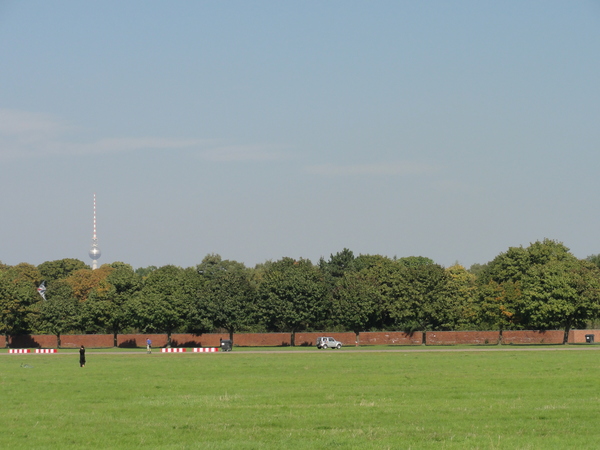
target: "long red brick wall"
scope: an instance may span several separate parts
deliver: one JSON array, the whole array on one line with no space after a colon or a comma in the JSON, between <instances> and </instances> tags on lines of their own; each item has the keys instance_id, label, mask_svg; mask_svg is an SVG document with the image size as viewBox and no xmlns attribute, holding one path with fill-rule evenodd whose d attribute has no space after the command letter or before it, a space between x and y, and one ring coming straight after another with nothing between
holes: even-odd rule
<instances>
[{"instance_id":1,"label":"long red brick wall","mask_svg":"<svg viewBox=\"0 0 600 450\"><path fill-rule=\"evenodd\" d=\"M462 332L458 331L443 331L439 332L426 332L426 341L427 345L456 345L465 344L478 345L497 344L499 343L500 333L497 331L466 331Z\"/></svg>"},{"instance_id":2,"label":"long red brick wall","mask_svg":"<svg viewBox=\"0 0 600 450\"><path fill-rule=\"evenodd\" d=\"M287 333L239 333L234 335L234 344L237 346L258 347L265 346L287 346L291 345L291 335ZM219 347L221 340L229 339L229 333L207 333L199 335L185 334L172 334L171 339L171 345L174 347ZM118 347L126 348L145 347L147 338L151 339L153 347L165 347L167 344L167 336L164 334L154 334L148 335L134 334L118 335ZM297 338L295 342L299 342Z\"/></svg>"},{"instance_id":3,"label":"long red brick wall","mask_svg":"<svg viewBox=\"0 0 600 450\"><path fill-rule=\"evenodd\" d=\"M410 333L398 332L365 332L359 334L359 345L422 345L423 341L422 339L423 333L421 332Z\"/></svg>"},{"instance_id":4,"label":"long red brick wall","mask_svg":"<svg viewBox=\"0 0 600 450\"><path fill-rule=\"evenodd\" d=\"M586 343L586 335L592 335L595 343L600 342L600 330L570 330L569 335L569 343Z\"/></svg>"},{"instance_id":5,"label":"long red brick wall","mask_svg":"<svg viewBox=\"0 0 600 450\"><path fill-rule=\"evenodd\" d=\"M229 339L229 334L225 333L217 334L209 334L196 335L188 334L176 334L172 335L172 346L179 347L220 347L220 339ZM235 337L240 335L235 335Z\"/></svg>"},{"instance_id":6,"label":"long red brick wall","mask_svg":"<svg viewBox=\"0 0 600 450\"><path fill-rule=\"evenodd\" d=\"M114 343L114 337L111 333L110 335L61 335L61 348L79 348L82 344L87 348L98 348L113 347Z\"/></svg>"},{"instance_id":7,"label":"long red brick wall","mask_svg":"<svg viewBox=\"0 0 600 450\"><path fill-rule=\"evenodd\" d=\"M117 346L121 348L131 348L146 347L146 340L150 338L153 347L165 347L167 344L167 335L163 334L149 334L145 335L139 334L126 334L122 335L118 335L117 340Z\"/></svg>"},{"instance_id":8,"label":"long red brick wall","mask_svg":"<svg viewBox=\"0 0 600 450\"><path fill-rule=\"evenodd\" d=\"M57 348L57 340L56 336L52 335L21 335L17 336L10 336L8 345L12 348Z\"/></svg>"},{"instance_id":9,"label":"long red brick wall","mask_svg":"<svg viewBox=\"0 0 600 450\"><path fill-rule=\"evenodd\" d=\"M343 344L345 346L355 346L356 337L355 333L351 332L334 332L330 333L316 332L312 332L310 333L296 333L295 340L296 346L315 346L317 338L323 336L332 337Z\"/></svg>"},{"instance_id":10,"label":"long red brick wall","mask_svg":"<svg viewBox=\"0 0 600 450\"><path fill-rule=\"evenodd\" d=\"M296 333L295 338L296 346L314 346L318 336L330 336L341 342L346 346L365 345L423 345L423 334L427 345L483 345L512 344L562 344L564 334L563 330L539 331L518 330L520 331L503 331L501 337L499 331L454 331L405 333L401 332L360 332L357 343L355 332L324 332ZM239 333L234 335L234 345L245 347L274 347L291 345L291 333ZM9 337L8 346L4 336L0 336L0 348L57 348L57 338L53 335L22 335ZM171 345L175 347L219 347L221 339L229 339L228 333L209 333L200 335L186 334L172 334ZM83 345L87 348L113 348L114 340L113 334L103 335L61 335L61 348L77 348ZM146 339L151 338L153 348L167 347L167 334L125 334L117 336L117 346L121 348L143 348L146 344ZM586 335L594 335L594 343L600 343L600 330L570 330L568 340L571 344L586 343Z\"/></svg>"},{"instance_id":11,"label":"long red brick wall","mask_svg":"<svg viewBox=\"0 0 600 450\"><path fill-rule=\"evenodd\" d=\"M234 334L234 345L241 346L287 346L291 345L291 337L290 333L265 333L261 334L257 333L243 333L239 334ZM299 342L297 338L295 342ZM229 338L227 334L227 339Z\"/></svg>"},{"instance_id":12,"label":"long red brick wall","mask_svg":"<svg viewBox=\"0 0 600 450\"><path fill-rule=\"evenodd\" d=\"M502 344L562 344L564 339L564 331L560 330L542 331L530 331L521 330L517 331L503 331L502 336Z\"/></svg>"}]
</instances>

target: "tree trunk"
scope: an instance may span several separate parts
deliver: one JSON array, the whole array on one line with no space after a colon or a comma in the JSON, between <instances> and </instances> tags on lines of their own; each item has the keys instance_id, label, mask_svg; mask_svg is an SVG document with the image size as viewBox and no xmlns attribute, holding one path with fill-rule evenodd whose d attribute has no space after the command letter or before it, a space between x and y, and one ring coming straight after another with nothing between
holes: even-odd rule
<instances>
[{"instance_id":1,"label":"tree trunk","mask_svg":"<svg viewBox=\"0 0 600 450\"><path fill-rule=\"evenodd\" d=\"M360 333L359 331L355 331L355 336L356 334L355 341L355 346L358 347L359 347L360 344L359 339L360 341L359 333Z\"/></svg>"},{"instance_id":2,"label":"tree trunk","mask_svg":"<svg viewBox=\"0 0 600 450\"><path fill-rule=\"evenodd\" d=\"M117 331L113 331L113 346L116 348L118 345L118 333Z\"/></svg>"},{"instance_id":3,"label":"tree trunk","mask_svg":"<svg viewBox=\"0 0 600 450\"><path fill-rule=\"evenodd\" d=\"M568 342L568 338L570 330L570 324L568 324L565 326L563 340L563 345L566 345Z\"/></svg>"},{"instance_id":4,"label":"tree trunk","mask_svg":"<svg viewBox=\"0 0 600 450\"><path fill-rule=\"evenodd\" d=\"M61 348L61 334L59 333L56 334L57 340L57 348Z\"/></svg>"},{"instance_id":5,"label":"tree trunk","mask_svg":"<svg viewBox=\"0 0 600 450\"><path fill-rule=\"evenodd\" d=\"M167 334L167 347L170 348L171 346L171 331L168 331Z\"/></svg>"},{"instance_id":6,"label":"tree trunk","mask_svg":"<svg viewBox=\"0 0 600 450\"><path fill-rule=\"evenodd\" d=\"M295 345L295 330L292 330L291 335L291 341L290 343L293 348Z\"/></svg>"},{"instance_id":7,"label":"tree trunk","mask_svg":"<svg viewBox=\"0 0 600 450\"><path fill-rule=\"evenodd\" d=\"M234 331L235 330L231 329L227 331L229 331L229 338L231 341L231 342L233 346L233 341Z\"/></svg>"},{"instance_id":8,"label":"tree trunk","mask_svg":"<svg viewBox=\"0 0 600 450\"><path fill-rule=\"evenodd\" d=\"M503 343L503 330L501 329L500 328L499 333L498 345L502 345Z\"/></svg>"}]
</instances>

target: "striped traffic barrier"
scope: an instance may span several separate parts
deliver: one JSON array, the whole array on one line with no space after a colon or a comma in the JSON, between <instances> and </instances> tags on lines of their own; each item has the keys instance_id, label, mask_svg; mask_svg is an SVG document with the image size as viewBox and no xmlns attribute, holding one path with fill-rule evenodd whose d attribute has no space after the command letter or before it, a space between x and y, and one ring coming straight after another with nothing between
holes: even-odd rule
<instances>
[{"instance_id":1,"label":"striped traffic barrier","mask_svg":"<svg viewBox=\"0 0 600 450\"><path fill-rule=\"evenodd\" d=\"M184 348L163 348L162 347L161 352L171 353L173 352L177 353L182 352L186 352L186 349Z\"/></svg>"},{"instance_id":2,"label":"striped traffic barrier","mask_svg":"<svg viewBox=\"0 0 600 450\"><path fill-rule=\"evenodd\" d=\"M23 353L30 353L30 349L9 349L8 352L12 354Z\"/></svg>"},{"instance_id":3,"label":"striped traffic barrier","mask_svg":"<svg viewBox=\"0 0 600 450\"><path fill-rule=\"evenodd\" d=\"M37 349L36 348L35 353L57 353L57 349Z\"/></svg>"},{"instance_id":4,"label":"striped traffic barrier","mask_svg":"<svg viewBox=\"0 0 600 450\"><path fill-rule=\"evenodd\" d=\"M193 352L216 352L220 349L218 348L193 348Z\"/></svg>"}]
</instances>

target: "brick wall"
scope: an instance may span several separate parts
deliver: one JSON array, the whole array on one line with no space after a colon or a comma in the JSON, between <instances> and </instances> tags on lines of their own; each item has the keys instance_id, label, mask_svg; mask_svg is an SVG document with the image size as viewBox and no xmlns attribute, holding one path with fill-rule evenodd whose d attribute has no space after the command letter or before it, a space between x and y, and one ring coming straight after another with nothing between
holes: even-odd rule
<instances>
[{"instance_id":1,"label":"brick wall","mask_svg":"<svg viewBox=\"0 0 600 450\"><path fill-rule=\"evenodd\" d=\"M542 331L534 331L521 330L517 331L503 331L502 336L502 344L562 344L564 337L564 331L560 330Z\"/></svg>"},{"instance_id":2,"label":"brick wall","mask_svg":"<svg viewBox=\"0 0 600 450\"><path fill-rule=\"evenodd\" d=\"M475 345L498 344L499 338L499 331L466 331L462 332L456 331L443 331L439 332L426 332L426 341L427 345Z\"/></svg>"},{"instance_id":3,"label":"brick wall","mask_svg":"<svg viewBox=\"0 0 600 450\"><path fill-rule=\"evenodd\" d=\"M198 335L190 334L171 334L171 347L220 347L220 339L229 339L229 335L225 333L217 333L213 334L202 334ZM152 347L157 348L166 347L168 340L166 334L149 334L145 335L139 334L118 335L117 343L118 347L125 348L146 347L146 339L150 338L152 342ZM241 334L235 334L234 338L236 345Z\"/></svg>"},{"instance_id":4,"label":"brick wall","mask_svg":"<svg viewBox=\"0 0 600 450\"><path fill-rule=\"evenodd\" d=\"M208 333L206 334L197 335L189 334L173 334L171 339L172 341L172 346L177 347L220 347L220 339L229 339L229 333L224 333L216 334ZM234 335L234 342L241 335Z\"/></svg>"},{"instance_id":5,"label":"brick wall","mask_svg":"<svg viewBox=\"0 0 600 450\"><path fill-rule=\"evenodd\" d=\"M589 334L594 335L594 342L596 343L600 342L600 330L570 330L569 335L569 343L586 343L586 339L585 336Z\"/></svg>"},{"instance_id":6,"label":"brick wall","mask_svg":"<svg viewBox=\"0 0 600 450\"><path fill-rule=\"evenodd\" d=\"M422 332L409 333L399 332L365 332L359 334L359 341L360 345L422 345Z\"/></svg>"},{"instance_id":7,"label":"brick wall","mask_svg":"<svg viewBox=\"0 0 600 450\"><path fill-rule=\"evenodd\" d=\"M113 347L114 341L114 336L111 334L105 334L103 335L61 335L61 348L79 348L82 344L87 348L100 348Z\"/></svg>"},{"instance_id":8,"label":"brick wall","mask_svg":"<svg viewBox=\"0 0 600 450\"><path fill-rule=\"evenodd\" d=\"M291 345L291 333L266 333L262 334L254 333L242 333L234 335L234 345L241 346L287 346ZM297 336L295 342L299 342Z\"/></svg>"},{"instance_id":9,"label":"brick wall","mask_svg":"<svg viewBox=\"0 0 600 450\"><path fill-rule=\"evenodd\" d=\"M56 336L52 335L22 335L18 336L11 336L9 342L10 348L57 348L57 340Z\"/></svg>"},{"instance_id":10,"label":"brick wall","mask_svg":"<svg viewBox=\"0 0 600 450\"><path fill-rule=\"evenodd\" d=\"M355 333L351 332L330 333L322 332L313 332L311 333L296 333L295 340L297 346L316 346L316 338L323 336L332 337L346 346L355 346L356 337Z\"/></svg>"},{"instance_id":11,"label":"brick wall","mask_svg":"<svg viewBox=\"0 0 600 450\"><path fill-rule=\"evenodd\" d=\"M161 347L165 347L167 344L167 334L149 334L145 335L141 334L125 334L123 335L118 335L117 340L117 346L121 348L136 348L140 347L145 348L146 346L146 339L150 339L152 342L152 346L157 348Z\"/></svg>"},{"instance_id":12,"label":"brick wall","mask_svg":"<svg viewBox=\"0 0 600 450\"><path fill-rule=\"evenodd\" d=\"M499 331L443 331L443 332L425 332L427 345L493 345L498 343ZM422 332L409 333L399 332L364 332L359 335L359 345L423 345ZM502 344L562 344L564 333L561 329L553 331L502 331ZM274 347L291 345L291 333L240 333L234 335L234 345L248 347ZM186 334L172 334L172 347L219 347L221 339L229 339L228 333L209 333L200 335ZM108 335L61 335L61 348L77 348L81 345L90 348L113 348L114 337ZM151 339L153 348L165 347L168 343L166 334L126 334L117 336L117 346L123 348L145 348L147 338ZM9 343L11 348L57 348L57 341L55 335L24 335L11 337ZM356 346L356 337L354 333L318 332L314 333L296 333L296 346L314 346L317 336L331 336L348 346ZM570 330L568 343L586 343L585 334L595 334L595 343L600 343L600 330ZM4 336L0 336L0 348L8 346Z\"/></svg>"}]
</instances>

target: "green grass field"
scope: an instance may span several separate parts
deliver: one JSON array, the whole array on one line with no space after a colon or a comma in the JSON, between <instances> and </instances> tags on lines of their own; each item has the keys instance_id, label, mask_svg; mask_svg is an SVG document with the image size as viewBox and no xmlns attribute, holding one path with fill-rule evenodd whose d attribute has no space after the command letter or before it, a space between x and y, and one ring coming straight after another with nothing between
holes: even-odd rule
<instances>
[{"instance_id":1,"label":"green grass field","mask_svg":"<svg viewBox=\"0 0 600 450\"><path fill-rule=\"evenodd\" d=\"M594 449L600 446L600 353L594 349L536 351L358 352L348 348L340 351L237 352L209 354L146 354L140 351L123 354L88 350L86 368L78 367L78 354L62 352L55 355L0 355L0 401L3 423L0 435L0 448L47 448L284 449L429 449L476 448L487 449Z\"/></svg>"}]
</instances>

